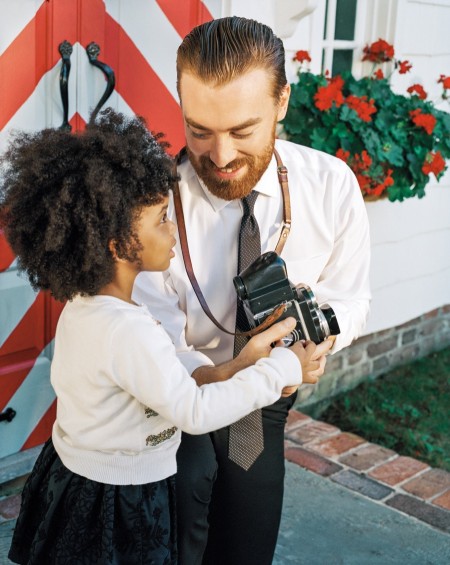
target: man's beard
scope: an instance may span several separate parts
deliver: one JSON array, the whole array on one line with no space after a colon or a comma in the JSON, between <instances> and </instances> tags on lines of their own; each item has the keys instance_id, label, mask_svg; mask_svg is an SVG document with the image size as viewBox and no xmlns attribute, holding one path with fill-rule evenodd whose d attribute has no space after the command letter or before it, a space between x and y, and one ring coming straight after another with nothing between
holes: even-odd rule
<instances>
[{"instance_id":1,"label":"man's beard","mask_svg":"<svg viewBox=\"0 0 450 565\"><path fill-rule=\"evenodd\" d=\"M196 157L187 146L187 152L192 165L198 176L205 184L210 192L216 196L229 201L237 199L241 199L249 194L258 182L266 170L271 160L273 153L275 141L275 134L270 142L263 150L259 156L248 156L237 159L228 164L223 168L236 169L245 165L247 170L241 178L233 180L220 179L216 173L217 167L208 156L204 155Z\"/></svg>"}]
</instances>

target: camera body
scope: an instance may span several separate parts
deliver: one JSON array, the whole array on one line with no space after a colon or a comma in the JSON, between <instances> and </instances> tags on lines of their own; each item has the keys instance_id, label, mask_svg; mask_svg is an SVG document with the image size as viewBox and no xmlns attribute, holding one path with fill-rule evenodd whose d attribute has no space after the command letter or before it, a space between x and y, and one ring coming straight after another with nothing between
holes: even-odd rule
<instances>
[{"instance_id":1,"label":"camera body","mask_svg":"<svg viewBox=\"0 0 450 565\"><path fill-rule=\"evenodd\" d=\"M288 346L299 340L310 340L317 344L322 342L331 335L338 335L340 331L334 311L328 304L318 305L314 294L310 288L304 284L293 285L288 279L285 261L274 252L266 252L237 276L232 279L238 296L242 301L249 324L251 328L257 327L281 305L285 305L285 311L277 321L293 316L297 321L296 328L283 341Z\"/></svg>"}]
</instances>

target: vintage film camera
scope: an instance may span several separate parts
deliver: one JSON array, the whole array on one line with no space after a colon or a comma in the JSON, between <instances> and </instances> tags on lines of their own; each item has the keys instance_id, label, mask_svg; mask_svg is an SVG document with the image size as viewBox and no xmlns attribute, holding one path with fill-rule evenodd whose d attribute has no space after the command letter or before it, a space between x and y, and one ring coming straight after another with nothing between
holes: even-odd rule
<instances>
[{"instance_id":1,"label":"vintage film camera","mask_svg":"<svg viewBox=\"0 0 450 565\"><path fill-rule=\"evenodd\" d=\"M324 304L319 307L311 289L305 284L294 285L288 280L285 261L274 252L266 252L232 280L238 296L241 300L251 329L259 325L281 304L285 305L285 310L278 321L291 316L297 320L296 328L283 341L287 347L300 340L310 340L318 344L331 335L339 335L340 329L334 311L328 304Z\"/></svg>"}]
</instances>

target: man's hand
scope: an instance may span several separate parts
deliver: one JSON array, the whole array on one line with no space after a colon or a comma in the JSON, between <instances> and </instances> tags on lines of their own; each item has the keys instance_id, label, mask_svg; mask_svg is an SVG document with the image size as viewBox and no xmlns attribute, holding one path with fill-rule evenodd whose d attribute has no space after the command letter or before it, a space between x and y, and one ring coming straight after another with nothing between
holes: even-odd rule
<instances>
[{"instance_id":1,"label":"man's hand","mask_svg":"<svg viewBox=\"0 0 450 565\"><path fill-rule=\"evenodd\" d=\"M315 358L318 358L327 355L333 346L336 338L336 336L329 336L328 338L316 346Z\"/></svg>"},{"instance_id":2,"label":"man's hand","mask_svg":"<svg viewBox=\"0 0 450 565\"><path fill-rule=\"evenodd\" d=\"M334 344L335 336L331 336L321 343L315 346L315 349L311 356L311 361L317 361L319 366L315 367L311 365L307 367L302 366L303 376L303 383L310 384L316 384L320 378L324 373L326 362L326 356ZM293 394L298 388L298 386L294 386L290 387L285 387L282 392L282 397L287 397Z\"/></svg>"}]
</instances>

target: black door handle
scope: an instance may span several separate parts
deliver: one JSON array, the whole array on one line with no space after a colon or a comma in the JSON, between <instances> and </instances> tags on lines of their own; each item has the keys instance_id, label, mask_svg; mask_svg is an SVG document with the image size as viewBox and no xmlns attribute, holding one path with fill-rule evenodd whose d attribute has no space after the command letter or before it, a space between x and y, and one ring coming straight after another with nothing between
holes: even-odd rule
<instances>
[{"instance_id":1,"label":"black door handle","mask_svg":"<svg viewBox=\"0 0 450 565\"><path fill-rule=\"evenodd\" d=\"M90 63L100 69L104 74L107 80L107 86L102 96L93 111L90 117L90 122L94 121L99 111L104 104L113 92L115 85L115 74L112 68L105 63L98 60L98 56L100 52L100 46L94 42L91 42L86 48L87 55Z\"/></svg>"},{"instance_id":2,"label":"black door handle","mask_svg":"<svg viewBox=\"0 0 450 565\"><path fill-rule=\"evenodd\" d=\"M59 129L71 131L72 127L68 120L68 82L70 73L71 65L70 57L73 50L72 45L66 40L59 45L59 50L62 59L62 63L59 80L60 84L60 90L63 107L63 122Z\"/></svg>"},{"instance_id":3,"label":"black door handle","mask_svg":"<svg viewBox=\"0 0 450 565\"><path fill-rule=\"evenodd\" d=\"M0 421L4 421L11 422L12 420L16 415L16 411L13 409L9 407L4 412L0 413Z\"/></svg>"}]
</instances>

